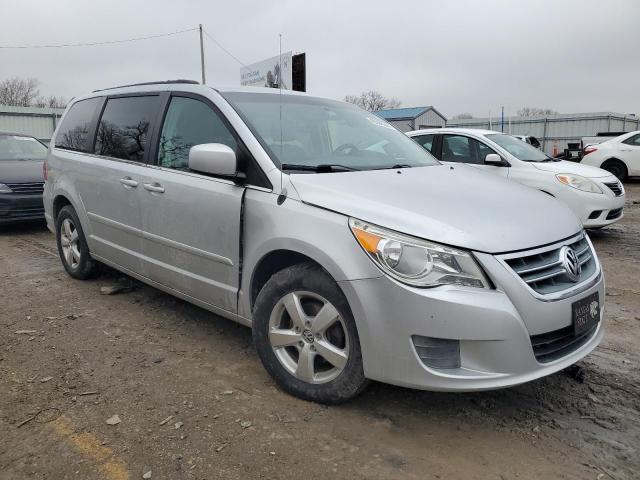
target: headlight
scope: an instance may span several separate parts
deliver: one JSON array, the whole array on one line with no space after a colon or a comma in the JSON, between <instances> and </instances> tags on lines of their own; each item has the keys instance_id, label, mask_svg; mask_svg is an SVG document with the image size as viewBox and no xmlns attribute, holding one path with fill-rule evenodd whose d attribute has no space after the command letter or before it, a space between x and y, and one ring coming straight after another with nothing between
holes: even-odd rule
<instances>
[{"instance_id":1,"label":"headlight","mask_svg":"<svg viewBox=\"0 0 640 480\"><path fill-rule=\"evenodd\" d=\"M12 193L12 190L7 185L0 183L0 193Z\"/></svg>"},{"instance_id":2,"label":"headlight","mask_svg":"<svg viewBox=\"0 0 640 480\"><path fill-rule=\"evenodd\" d=\"M603 192L601 188L595 183L587 178L579 175L569 174L557 174L556 177L560 182L564 184L582 191L593 193L597 193L602 194Z\"/></svg>"},{"instance_id":3,"label":"headlight","mask_svg":"<svg viewBox=\"0 0 640 480\"><path fill-rule=\"evenodd\" d=\"M349 225L357 241L377 266L390 276L409 285L421 287L431 287L450 284L482 288L490 288L488 281L480 268L469 252L412 237L398 233L354 219L350 218Z\"/></svg>"}]
</instances>

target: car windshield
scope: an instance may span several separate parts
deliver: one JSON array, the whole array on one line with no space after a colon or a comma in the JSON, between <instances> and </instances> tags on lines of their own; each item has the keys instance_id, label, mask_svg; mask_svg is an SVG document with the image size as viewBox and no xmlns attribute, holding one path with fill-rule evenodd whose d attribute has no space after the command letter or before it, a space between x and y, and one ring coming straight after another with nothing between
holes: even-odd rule
<instances>
[{"instance_id":1,"label":"car windshield","mask_svg":"<svg viewBox=\"0 0 640 480\"><path fill-rule=\"evenodd\" d=\"M507 151L519 160L531 162L538 162L549 161L551 158L540 150L521 140L510 135L504 134L488 134L486 137Z\"/></svg>"},{"instance_id":2,"label":"car windshield","mask_svg":"<svg viewBox=\"0 0 640 480\"><path fill-rule=\"evenodd\" d=\"M31 159L43 159L46 157L47 149L45 146L33 137L14 135L0 135L0 161Z\"/></svg>"},{"instance_id":3,"label":"car windshield","mask_svg":"<svg viewBox=\"0 0 640 480\"><path fill-rule=\"evenodd\" d=\"M223 94L251 129L278 167L290 170L313 170L320 167L319 171L342 171L427 166L440 164L437 160L412 140L385 121L373 114L347 103L298 95L235 92Z\"/></svg>"}]
</instances>

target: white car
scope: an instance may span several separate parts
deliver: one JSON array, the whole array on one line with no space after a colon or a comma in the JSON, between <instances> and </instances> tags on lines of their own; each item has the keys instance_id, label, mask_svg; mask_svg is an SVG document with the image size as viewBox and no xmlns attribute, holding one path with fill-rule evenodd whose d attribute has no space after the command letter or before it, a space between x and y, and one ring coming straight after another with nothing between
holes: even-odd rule
<instances>
[{"instance_id":1,"label":"white car","mask_svg":"<svg viewBox=\"0 0 640 480\"><path fill-rule=\"evenodd\" d=\"M640 176L640 131L634 131L616 137L597 144L585 147L581 163L584 165L589 165L601 168L610 172L622 181L629 176Z\"/></svg>"},{"instance_id":2,"label":"white car","mask_svg":"<svg viewBox=\"0 0 640 480\"><path fill-rule=\"evenodd\" d=\"M464 163L476 168L510 179L548 194L567 204L581 221L585 228L600 228L620 220L623 216L625 193L621 182L612 174L602 169L582 164L554 159L528 144L510 135L488 130L453 128L439 128L413 131L406 133L442 162Z\"/></svg>"}]
</instances>

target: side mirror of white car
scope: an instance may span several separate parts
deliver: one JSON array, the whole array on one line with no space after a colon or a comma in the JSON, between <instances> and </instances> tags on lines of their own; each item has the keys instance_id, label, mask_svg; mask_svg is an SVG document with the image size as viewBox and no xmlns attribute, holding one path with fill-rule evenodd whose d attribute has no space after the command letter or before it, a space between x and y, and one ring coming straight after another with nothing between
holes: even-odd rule
<instances>
[{"instance_id":1,"label":"side mirror of white car","mask_svg":"<svg viewBox=\"0 0 640 480\"><path fill-rule=\"evenodd\" d=\"M227 145L216 143L204 144L192 146L189 152L188 163L189 169L193 170L197 172L221 176L233 177L237 176L237 160L235 152Z\"/></svg>"},{"instance_id":2,"label":"side mirror of white car","mask_svg":"<svg viewBox=\"0 0 640 480\"><path fill-rule=\"evenodd\" d=\"M486 155L484 162L486 165L499 166L508 166L507 162L504 161L499 155L494 153L491 153Z\"/></svg>"}]
</instances>

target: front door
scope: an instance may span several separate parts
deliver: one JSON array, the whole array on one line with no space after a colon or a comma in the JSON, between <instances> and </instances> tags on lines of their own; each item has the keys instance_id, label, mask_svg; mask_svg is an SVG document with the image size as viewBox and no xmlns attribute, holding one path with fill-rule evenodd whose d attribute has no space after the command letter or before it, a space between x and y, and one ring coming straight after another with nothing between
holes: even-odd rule
<instances>
[{"instance_id":1,"label":"front door","mask_svg":"<svg viewBox=\"0 0 640 480\"><path fill-rule=\"evenodd\" d=\"M234 135L218 113L205 100L174 94L170 99L159 135L156 165L150 168L141 185L141 208L144 233L143 242L145 270L151 279L197 300L231 312L236 312L239 277L241 210L244 187L236 185L232 180L203 175L189 170L188 165L189 149L195 145L209 143L223 143L238 152L238 144Z\"/></svg>"},{"instance_id":2,"label":"front door","mask_svg":"<svg viewBox=\"0 0 640 480\"><path fill-rule=\"evenodd\" d=\"M510 168L501 166L489 165L484 164L484 160L488 154L497 154L497 152L482 142L474 138L465 135L455 134L443 134L440 143L440 159L444 162L451 162L467 164L475 168L485 171L507 178L509 175Z\"/></svg>"}]
</instances>

